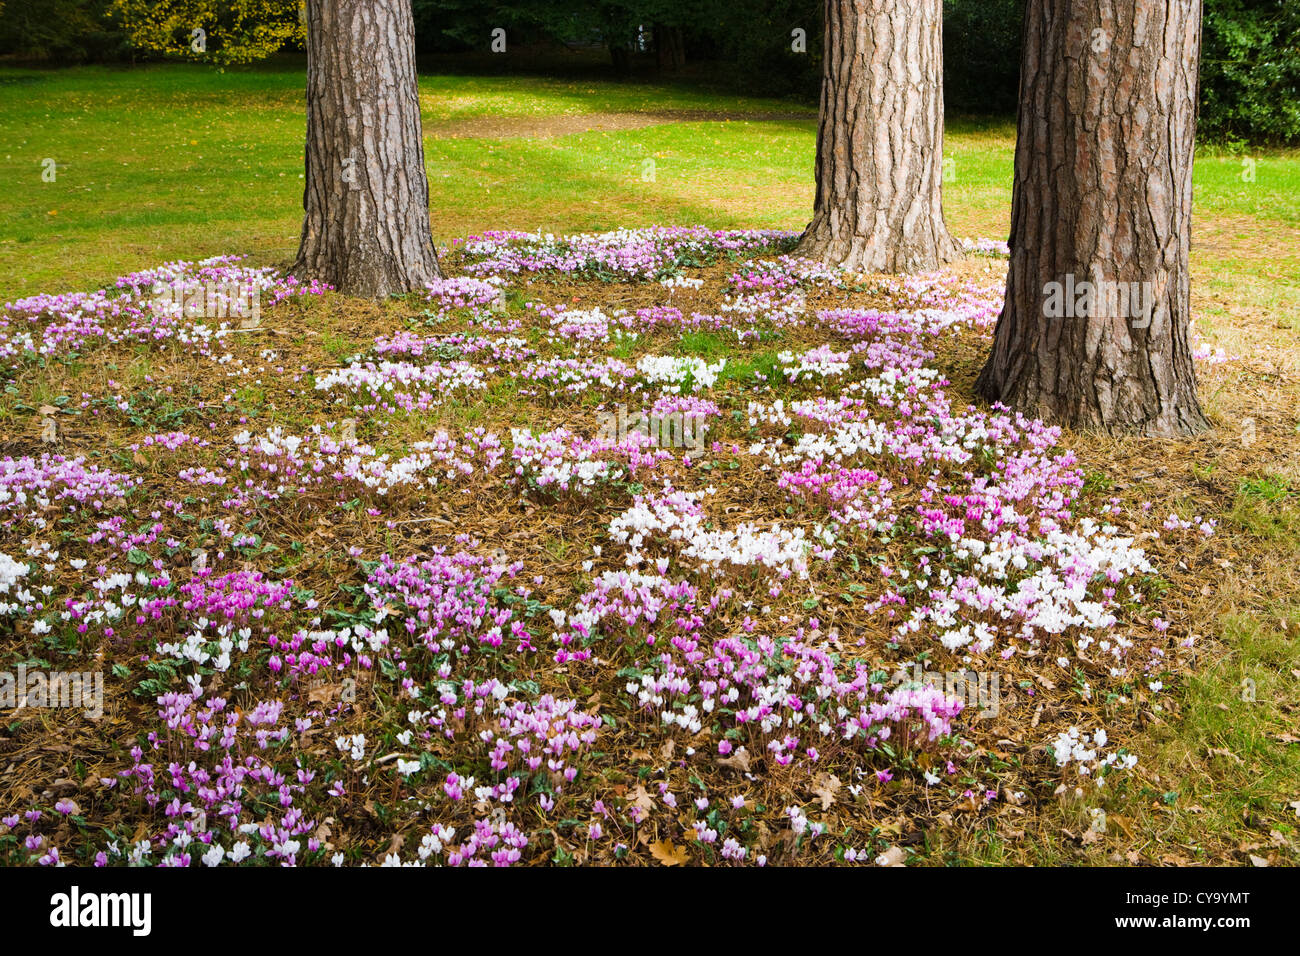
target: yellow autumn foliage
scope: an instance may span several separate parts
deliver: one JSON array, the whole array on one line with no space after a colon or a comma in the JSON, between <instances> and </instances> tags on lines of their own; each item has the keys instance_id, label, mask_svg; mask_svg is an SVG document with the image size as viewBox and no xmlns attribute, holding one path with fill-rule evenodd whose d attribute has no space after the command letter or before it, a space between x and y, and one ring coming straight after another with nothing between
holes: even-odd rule
<instances>
[{"instance_id":1,"label":"yellow autumn foliage","mask_svg":"<svg viewBox=\"0 0 1300 956\"><path fill-rule=\"evenodd\" d=\"M179 57L222 65L248 63L265 58L288 44L302 42L305 37L305 19L302 0L114 0L109 12L123 27L134 47L143 52Z\"/></svg>"}]
</instances>

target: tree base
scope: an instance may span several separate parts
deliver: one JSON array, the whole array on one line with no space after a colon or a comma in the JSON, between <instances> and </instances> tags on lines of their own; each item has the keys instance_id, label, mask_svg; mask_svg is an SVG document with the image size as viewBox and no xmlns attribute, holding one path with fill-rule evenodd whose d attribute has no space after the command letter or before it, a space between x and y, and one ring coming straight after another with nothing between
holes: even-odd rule
<instances>
[{"instance_id":1,"label":"tree base","mask_svg":"<svg viewBox=\"0 0 1300 956\"><path fill-rule=\"evenodd\" d=\"M904 274L934 271L962 256L960 245L941 222L926 233L902 238L885 235L837 235L824 216L814 219L801 236L793 254L829 265L860 273L885 273Z\"/></svg>"},{"instance_id":2,"label":"tree base","mask_svg":"<svg viewBox=\"0 0 1300 956\"><path fill-rule=\"evenodd\" d=\"M996 348L976 379L975 394L991 403L998 403L1052 425L1059 425L1078 431L1091 431L1114 435L1133 435L1146 438L1176 439L1198 435L1211 427L1198 402L1193 381L1190 387L1173 382L1170 390L1162 394L1149 379L1139 388L1136 380L1127 388L1111 380L1112 373L1099 369L1092 388L1071 390L1071 394L1059 394L1031 363L1022 363L1016 368L1000 363Z\"/></svg>"},{"instance_id":3,"label":"tree base","mask_svg":"<svg viewBox=\"0 0 1300 956\"><path fill-rule=\"evenodd\" d=\"M289 272L301 281L317 280L347 294L377 300L396 294L424 291L428 284L442 277L430 238L427 249L413 255L408 253L400 259L390 254L367 255L364 250L348 249L336 257L323 250L312 252L303 248Z\"/></svg>"}]
</instances>

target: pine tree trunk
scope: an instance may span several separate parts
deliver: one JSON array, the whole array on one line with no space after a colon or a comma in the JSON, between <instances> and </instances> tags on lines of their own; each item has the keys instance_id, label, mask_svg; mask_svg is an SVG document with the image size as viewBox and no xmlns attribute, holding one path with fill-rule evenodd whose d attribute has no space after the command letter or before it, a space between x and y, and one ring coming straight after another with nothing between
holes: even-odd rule
<instances>
[{"instance_id":1,"label":"pine tree trunk","mask_svg":"<svg viewBox=\"0 0 1300 956\"><path fill-rule=\"evenodd\" d=\"M1192 434L1208 426L1197 399L1189 330L1189 250L1201 0L1030 0L1026 10L1007 291L991 354L976 386L982 395L1048 421L1070 426L1163 437ZM1127 305L1118 295L1083 297L1080 282L1130 289Z\"/></svg>"},{"instance_id":2,"label":"pine tree trunk","mask_svg":"<svg viewBox=\"0 0 1300 956\"><path fill-rule=\"evenodd\" d=\"M410 0L307 0L308 27L306 44L308 57L305 212L300 248L293 272L301 278L318 278L346 292L373 298L419 289L440 275L428 215L429 188L424 161Z\"/></svg>"},{"instance_id":3,"label":"pine tree trunk","mask_svg":"<svg viewBox=\"0 0 1300 956\"><path fill-rule=\"evenodd\" d=\"M815 213L795 253L862 272L912 272L932 270L958 256L958 246L944 223L941 195L943 167L942 0L825 0L825 44L817 151Z\"/></svg>"}]
</instances>

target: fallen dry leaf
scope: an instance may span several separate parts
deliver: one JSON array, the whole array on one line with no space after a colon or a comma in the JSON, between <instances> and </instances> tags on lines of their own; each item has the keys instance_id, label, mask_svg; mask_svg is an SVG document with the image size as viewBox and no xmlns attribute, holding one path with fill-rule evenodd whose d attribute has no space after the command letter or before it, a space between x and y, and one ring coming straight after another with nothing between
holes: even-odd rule
<instances>
[{"instance_id":1,"label":"fallen dry leaf","mask_svg":"<svg viewBox=\"0 0 1300 956\"><path fill-rule=\"evenodd\" d=\"M669 839L654 843L650 843L648 847L653 857L664 866L674 866L689 863L689 855L685 846L676 848Z\"/></svg>"},{"instance_id":2,"label":"fallen dry leaf","mask_svg":"<svg viewBox=\"0 0 1300 956\"><path fill-rule=\"evenodd\" d=\"M811 791L819 800L823 811L828 810L835 802L836 797L842 785L837 776L821 773L816 777Z\"/></svg>"},{"instance_id":3,"label":"fallen dry leaf","mask_svg":"<svg viewBox=\"0 0 1300 956\"><path fill-rule=\"evenodd\" d=\"M719 757L715 759L716 765L723 768L737 770L743 773L750 773L750 756L746 749L742 746L734 752L731 756L725 757Z\"/></svg>"},{"instance_id":4,"label":"fallen dry leaf","mask_svg":"<svg viewBox=\"0 0 1300 956\"><path fill-rule=\"evenodd\" d=\"M654 801L651 795L647 792L643 786L639 784L633 794L632 804L644 811L648 812L654 807Z\"/></svg>"},{"instance_id":5,"label":"fallen dry leaf","mask_svg":"<svg viewBox=\"0 0 1300 956\"><path fill-rule=\"evenodd\" d=\"M901 867L905 865L906 855L906 851L897 846L891 846L883 853L876 857L875 862L878 866L887 867Z\"/></svg>"},{"instance_id":6,"label":"fallen dry leaf","mask_svg":"<svg viewBox=\"0 0 1300 956\"><path fill-rule=\"evenodd\" d=\"M308 701L318 703L327 704L340 699L342 691L342 684L321 684L311 688L308 693Z\"/></svg>"}]
</instances>

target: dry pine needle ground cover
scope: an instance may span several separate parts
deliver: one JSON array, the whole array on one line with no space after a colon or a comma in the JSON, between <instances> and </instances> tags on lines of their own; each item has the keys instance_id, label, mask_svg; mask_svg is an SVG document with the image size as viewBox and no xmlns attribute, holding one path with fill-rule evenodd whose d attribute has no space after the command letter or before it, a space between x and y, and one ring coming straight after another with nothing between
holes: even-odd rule
<instances>
[{"instance_id":1,"label":"dry pine needle ground cover","mask_svg":"<svg viewBox=\"0 0 1300 956\"><path fill-rule=\"evenodd\" d=\"M937 275L904 280L848 276L787 257L791 233L664 229L556 239L518 234L474 238L443 254L448 278L425 295L368 305L224 260L126 277L102 297L44 297L11 304L4 317L0 465L0 650L6 670L102 672L103 715L34 706L5 712L0 734L0 861L20 863L812 864L962 862L1286 863L1295 861L1294 679L1297 422L1295 353L1254 342L1228 356L1201 349L1201 391L1219 428L1199 440L1163 444L1064 434L968 399L999 306L1006 260L990 250ZM257 289L261 314L218 319L158 303L157 282ZM658 440L618 425L619 406L680 428ZM979 687L923 678L975 671Z\"/></svg>"}]
</instances>

